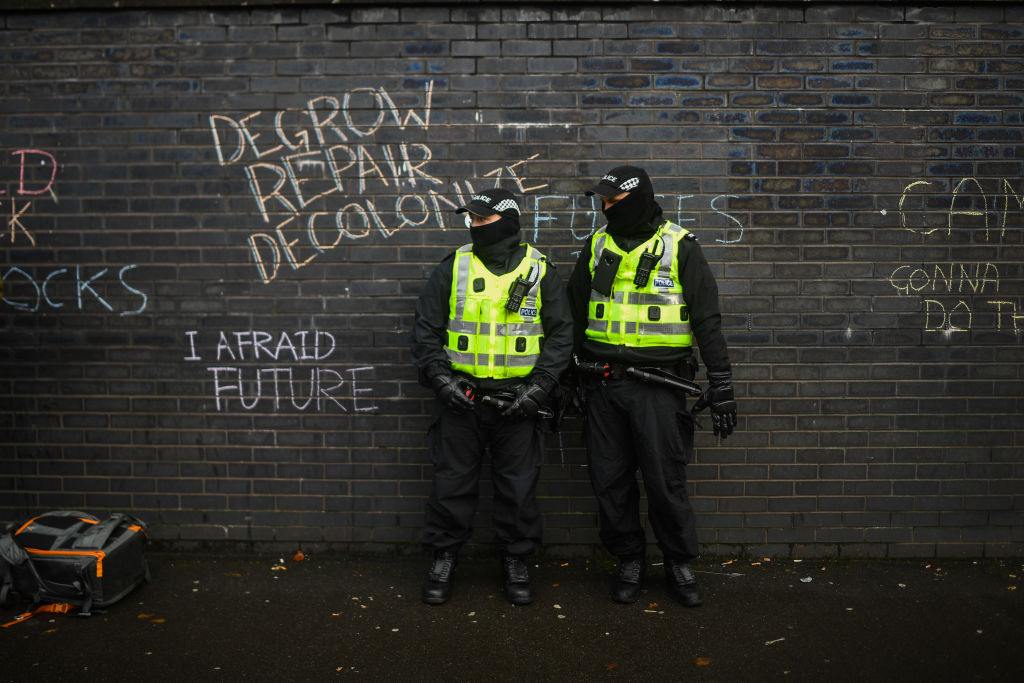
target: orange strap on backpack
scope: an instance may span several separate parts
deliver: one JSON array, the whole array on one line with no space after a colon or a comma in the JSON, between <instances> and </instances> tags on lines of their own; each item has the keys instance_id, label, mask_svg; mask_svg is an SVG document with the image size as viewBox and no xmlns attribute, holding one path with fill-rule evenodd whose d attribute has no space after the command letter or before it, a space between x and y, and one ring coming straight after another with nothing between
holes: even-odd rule
<instances>
[{"instance_id":1,"label":"orange strap on backpack","mask_svg":"<svg viewBox=\"0 0 1024 683\"><path fill-rule=\"evenodd\" d=\"M41 612L48 612L64 614L74 608L68 603L54 603L40 606L33 610L19 615L13 620L7 623L0 625L0 628L7 628L13 625L26 621Z\"/></svg>"}]
</instances>

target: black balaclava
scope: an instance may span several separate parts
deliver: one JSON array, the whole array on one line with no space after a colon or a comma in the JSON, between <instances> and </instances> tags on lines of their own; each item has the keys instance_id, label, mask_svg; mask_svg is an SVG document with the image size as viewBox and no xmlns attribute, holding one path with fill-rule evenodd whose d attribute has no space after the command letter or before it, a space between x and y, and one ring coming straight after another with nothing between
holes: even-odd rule
<instances>
[{"instance_id":1,"label":"black balaclava","mask_svg":"<svg viewBox=\"0 0 1024 683\"><path fill-rule=\"evenodd\" d=\"M602 198L613 197L625 192L630 194L606 210L602 210L607 219L607 232L614 237L621 238L631 242L642 237L645 239L656 230L662 214L662 210L655 200L653 186L646 171L636 166L626 165L612 168L594 185L584 193L589 196L598 195Z\"/></svg>"},{"instance_id":2,"label":"black balaclava","mask_svg":"<svg viewBox=\"0 0 1024 683\"><path fill-rule=\"evenodd\" d=\"M602 210L608 222L607 227L608 233L614 236L627 237L632 237L645 233L650 233L656 226L651 225L662 215L662 210L655 200L653 187L647 174L638 168L640 172L638 176L639 184L624 198L607 209Z\"/></svg>"},{"instance_id":3,"label":"black balaclava","mask_svg":"<svg viewBox=\"0 0 1024 683\"><path fill-rule=\"evenodd\" d=\"M655 200L652 192L644 195L638 188L621 200L607 209L602 210L608 221L607 228L608 233L614 236L630 237L653 231L652 223L662 214L662 210Z\"/></svg>"},{"instance_id":4,"label":"black balaclava","mask_svg":"<svg viewBox=\"0 0 1024 683\"><path fill-rule=\"evenodd\" d=\"M503 214L500 219L489 224L470 227L471 241L475 247L486 247L519 233L520 227L518 215L512 216Z\"/></svg>"}]
</instances>

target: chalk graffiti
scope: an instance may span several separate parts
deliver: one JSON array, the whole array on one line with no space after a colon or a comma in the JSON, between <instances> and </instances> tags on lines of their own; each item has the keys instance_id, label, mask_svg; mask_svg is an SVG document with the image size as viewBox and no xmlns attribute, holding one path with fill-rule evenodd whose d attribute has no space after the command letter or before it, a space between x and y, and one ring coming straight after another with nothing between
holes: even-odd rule
<instances>
[{"instance_id":1,"label":"chalk graffiti","mask_svg":"<svg viewBox=\"0 0 1024 683\"><path fill-rule=\"evenodd\" d=\"M299 411L312 410L318 412L332 408L345 412L371 412L378 409L368 395L373 390L360 385L360 376L375 369L369 366L346 368L305 365L304 361L327 362L336 349L335 337L329 332L320 330L283 331L277 334L259 330L244 330L231 332L220 331L212 355L217 363L249 361L297 362L300 366L216 365L206 367L213 384L213 396L217 411L228 410L235 398L243 410L272 407L276 412L289 406ZM200 363L203 359L199 330L185 332L189 353L182 360Z\"/></svg>"},{"instance_id":2,"label":"chalk graffiti","mask_svg":"<svg viewBox=\"0 0 1024 683\"><path fill-rule=\"evenodd\" d=\"M35 239L22 222L22 216L31 206L31 202L26 202L19 207L17 201L10 200L10 219L8 219L8 226L10 229L10 240L12 244L16 241L16 230L21 230L33 246L36 244ZM0 208L2 208L2 202L0 202Z\"/></svg>"},{"instance_id":3,"label":"chalk graffiti","mask_svg":"<svg viewBox=\"0 0 1024 683\"><path fill-rule=\"evenodd\" d=\"M993 232L998 231L998 239L1004 240L1011 212L1024 210L1024 192L1018 193L1008 179L1002 179L995 193L986 192L981 182L974 178L961 178L953 185L948 204L944 205L942 212L926 211L929 199L935 198L924 189L939 186L935 181L917 180L905 186L900 197L898 206L901 228L924 235L930 235L937 232L944 232L947 237L958 227L976 227L979 220L985 231L985 240L989 241ZM919 196L923 209L913 210L907 205L908 197Z\"/></svg>"},{"instance_id":4,"label":"chalk graffiti","mask_svg":"<svg viewBox=\"0 0 1024 683\"><path fill-rule=\"evenodd\" d=\"M924 318L924 331L966 332L974 328L979 317L1000 331L1024 332L1024 300L1004 297L989 298L999 293L1001 274L998 265L988 262L952 262L941 264L899 265L890 273L889 282L899 296L920 297ZM1005 240L1009 228L1013 227L1012 214L1024 210L1024 193L1018 193L1010 181L1004 178L997 181L996 191L986 191L985 184L974 178L961 178L952 184L948 200L927 190L938 186L938 181L916 180L903 187L898 204L900 227L923 236L950 238L954 230L974 230L981 241Z\"/></svg>"},{"instance_id":5,"label":"chalk graffiti","mask_svg":"<svg viewBox=\"0 0 1024 683\"><path fill-rule=\"evenodd\" d=\"M76 265L51 270L44 276L34 276L22 268L15 266L9 268L3 273L4 292L2 301L16 310L27 312L63 308L66 304L78 310L87 310L93 301L112 313L117 309L107 300L113 298L108 286L102 295L96 288L100 283L109 281L108 269L104 268L90 274L83 266ZM131 303L125 302L118 315L124 316L141 314L145 309L149 298L145 292L129 284L125 275L138 266L134 264L121 267L117 272L116 284L132 296L141 299L134 302L138 304L136 308L127 308ZM62 281L71 281L73 294L69 302L52 293Z\"/></svg>"},{"instance_id":6,"label":"chalk graffiti","mask_svg":"<svg viewBox=\"0 0 1024 683\"><path fill-rule=\"evenodd\" d=\"M899 265L889 277L890 284L902 295L924 292L965 293L979 294L988 291L998 292L999 284L999 268L993 263L948 263L922 266Z\"/></svg>"},{"instance_id":7,"label":"chalk graffiti","mask_svg":"<svg viewBox=\"0 0 1024 683\"><path fill-rule=\"evenodd\" d=\"M145 311L149 295L129 282L129 273L138 266L131 263L116 270L116 277L108 267L90 271L86 266L76 265L54 268L44 273L33 273L29 267L13 265L7 268L0 277L0 300L15 310L30 313L60 309L66 306L81 311L92 309L97 304L108 312L118 312L120 316L136 315ZM11 181L13 198L6 200L10 207L10 218L7 219L11 244L16 243L20 236L36 247L36 239L25 224L26 215L32 207L32 200L19 201L18 197L48 194L56 201L57 197L54 187L59 168L56 157L49 152L37 149L21 149L12 152L11 156L17 157L17 181ZM7 195L9 191L0 187L0 195ZM3 206L4 201L0 199L0 213L4 213Z\"/></svg>"},{"instance_id":8,"label":"chalk graffiti","mask_svg":"<svg viewBox=\"0 0 1024 683\"><path fill-rule=\"evenodd\" d=\"M889 283L900 296L917 296L960 295L946 298L922 298L925 316L924 329L928 331L969 331L972 327L976 313L995 314L995 327L1000 330L1011 329L1015 332L1024 329L1024 314L1018 314L1018 302L1013 300L976 300L975 295L996 294L999 290L999 271L997 265L992 263L947 263L917 266L903 265L895 267L889 278Z\"/></svg>"},{"instance_id":9,"label":"chalk graffiti","mask_svg":"<svg viewBox=\"0 0 1024 683\"><path fill-rule=\"evenodd\" d=\"M433 85L431 80L426 86L421 112L410 108L403 114L385 88L357 88L338 97L323 96L310 99L304 107L282 110L270 116L259 111L238 118L215 113L209 120L214 146L221 167L243 162L250 191L262 221L273 226L269 232L253 232L246 241L262 282L275 280L283 260L295 271L307 265L318 256L337 246L343 238L361 239L377 228L386 239L404 227L423 225L432 207L440 222L441 198L433 188L444 184L426 169L434 156L428 144L410 139L378 144L370 140L385 124L407 135L429 131ZM366 192L374 195L383 193L394 198L389 206L362 196ZM344 193L346 197L333 204L326 200ZM270 140L264 143L259 140L266 135Z\"/></svg>"},{"instance_id":10,"label":"chalk graffiti","mask_svg":"<svg viewBox=\"0 0 1024 683\"><path fill-rule=\"evenodd\" d=\"M217 161L223 167L240 165L260 221L268 226L247 236L246 245L261 282L275 281L284 265L296 272L347 240L363 240L376 233L386 240L405 228L434 227L448 229L451 213L477 191L473 181L446 182L430 168L436 157L428 144L414 136L424 136L430 129L433 83L426 83L420 108L400 109L386 88L358 88L339 96L319 96L306 101L305 106L269 113L259 111L240 116L210 115L209 126ZM591 202L584 228L576 225L578 202L568 194L539 194L533 197L535 242L542 227L557 227L559 216L569 213L568 224L576 240L583 240L598 226L600 211ZM526 165L540 156L535 154L484 172L479 178L494 187L503 186L524 195L545 190L549 184L530 179ZM728 219L729 232L739 233L717 242L732 243L742 238L743 224L720 208L718 202L733 195L721 195L711 200L711 211ZM682 219L684 201L694 196L688 195L676 199L676 214ZM388 141L375 141L374 135L387 132Z\"/></svg>"},{"instance_id":11,"label":"chalk graffiti","mask_svg":"<svg viewBox=\"0 0 1024 683\"><path fill-rule=\"evenodd\" d=\"M55 157L50 152L34 149L20 149L10 154L19 158L17 163L18 173L17 188L13 191L17 196L32 195L40 195L49 191L54 198L53 186L58 168ZM36 243L35 238L22 221L22 217L31 207L31 200L20 203L15 199L10 199L10 217L7 221L10 232L10 243L15 243L19 229L34 247ZM0 188L0 195L6 195L8 190ZM4 202L0 201L0 213ZM43 173L36 173L40 168Z\"/></svg>"}]
</instances>

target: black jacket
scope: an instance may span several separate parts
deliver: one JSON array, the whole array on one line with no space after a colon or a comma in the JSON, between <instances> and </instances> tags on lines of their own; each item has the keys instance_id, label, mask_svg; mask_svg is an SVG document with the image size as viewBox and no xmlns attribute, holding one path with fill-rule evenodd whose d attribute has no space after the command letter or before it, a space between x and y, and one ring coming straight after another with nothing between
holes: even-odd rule
<instances>
[{"instance_id":1,"label":"black jacket","mask_svg":"<svg viewBox=\"0 0 1024 683\"><path fill-rule=\"evenodd\" d=\"M680 241L677 266L683 289L683 293L689 312L692 331L706 369L713 372L731 371L727 346L721 330L721 317L717 284L698 242L692 233ZM580 253L568 285L568 294L574 322L574 351L583 359L616 363L634 363L667 367L692 360L694 354L690 347L658 347L636 348L606 344L585 338L591 287L591 275L588 265L592 247L592 234ZM611 235L619 247L626 251L631 251L650 239L661 222L660 212L648 231L627 238Z\"/></svg>"},{"instance_id":2,"label":"black jacket","mask_svg":"<svg viewBox=\"0 0 1024 683\"><path fill-rule=\"evenodd\" d=\"M419 371L419 382L427 387L437 374L452 374L451 364L444 349L447 338L454 252L446 257L432 272L416 306L412 340L412 357ZM549 394L555 389L560 375L568 365L572 350L572 320L563 285L553 263L547 262L546 272L540 283L540 314L544 335L540 356L529 379L538 384ZM474 253L490 271L497 275L507 274L519 265L526 253L526 245L519 242L521 235L517 234L485 247L474 247ZM489 380L474 379L482 390L505 388L522 380L517 379Z\"/></svg>"}]
</instances>

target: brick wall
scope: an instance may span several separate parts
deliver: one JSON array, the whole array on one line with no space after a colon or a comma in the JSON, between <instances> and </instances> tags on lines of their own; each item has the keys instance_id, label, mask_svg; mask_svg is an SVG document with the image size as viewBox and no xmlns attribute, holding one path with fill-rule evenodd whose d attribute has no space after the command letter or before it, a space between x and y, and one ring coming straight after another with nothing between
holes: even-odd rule
<instances>
[{"instance_id":1,"label":"brick wall","mask_svg":"<svg viewBox=\"0 0 1024 683\"><path fill-rule=\"evenodd\" d=\"M697 233L719 280L741 411L740 430L720 445L704 430L689 474L706 553L785 556L1020 556L1024 547L1024 248L1024 11L1016 3L561 3L528 5L473 3L286 8L150 9L10 12L0 17L0 212L4 297L0 306L0 520L48 509L132 510L151 523L154 538L182 547L228 540L251 548L412 549L417 540L431 473L424 446L432 399L416 382L406 349L414 302L431 267L468 236L451 211L473 190L501 184L526 198L525 233L568 275L580 245L602 217L580 190L609 167L631 161L649 169L668 217ZM576 422L550 440L540 491L551 552L594 553L597 523ZM477 539L489 542L490 488L485 479Z\"/></svg>"}]
</instances>

